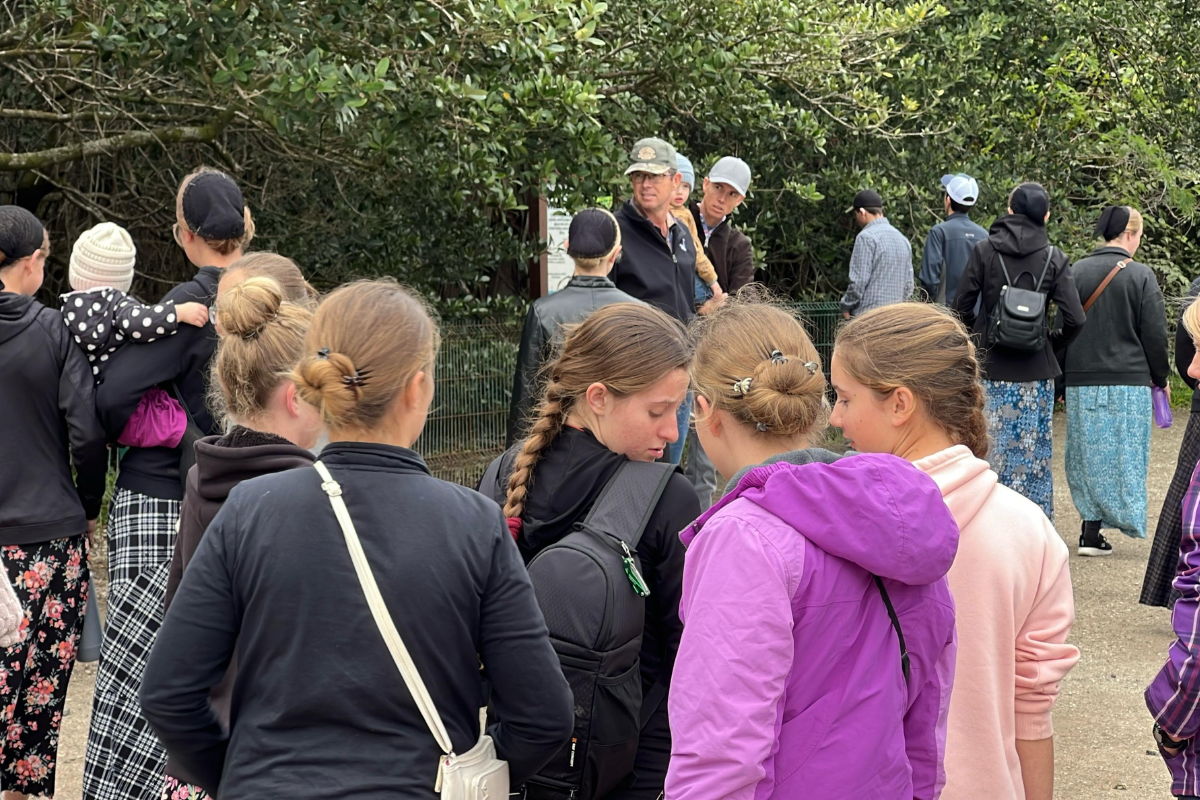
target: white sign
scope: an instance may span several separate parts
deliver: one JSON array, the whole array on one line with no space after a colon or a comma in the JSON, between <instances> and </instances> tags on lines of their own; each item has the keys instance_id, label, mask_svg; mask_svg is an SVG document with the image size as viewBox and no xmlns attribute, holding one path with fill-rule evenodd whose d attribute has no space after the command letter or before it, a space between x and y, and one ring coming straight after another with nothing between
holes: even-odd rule
<instances>
[{"instance_id":1,"label":"white sign","mask_svg":"<svg viewBox=\"0 0 1200 800\"><path fill-rule=\"evenodd\" d=\"M547 207L547 294L552 293L564 287L573 275L575 267L573 260L567 255L566 246L570 225L574 216L559 208Z\"/></svg>"}]
</instances>

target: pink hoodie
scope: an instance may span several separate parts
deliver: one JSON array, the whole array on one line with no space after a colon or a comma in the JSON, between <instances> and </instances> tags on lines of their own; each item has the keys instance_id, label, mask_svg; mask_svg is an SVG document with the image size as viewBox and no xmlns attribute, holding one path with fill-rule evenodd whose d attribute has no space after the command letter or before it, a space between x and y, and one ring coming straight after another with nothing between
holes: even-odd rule
<instances>
[{"instance_id":1,"label":"pink hoodie","mask_svg":"<svg viewBox=\"0 0 1200 800\"><path fill-rule=\"evenodd\" d=\"M1023 800L1025 794L1015 740L1042 740L1053 735L1051 713L1061 681L1079 659L1079 649L1065 643L1075 616L1068 564L1068 549L1037 505L998 482L997 474L961 444L914 463L935 480L960 529L959 551L948 575L957 608L958 655L951 699L945 762L947 778L942 800L986 797L990 800Z\"/></svg>"}]
</instances>

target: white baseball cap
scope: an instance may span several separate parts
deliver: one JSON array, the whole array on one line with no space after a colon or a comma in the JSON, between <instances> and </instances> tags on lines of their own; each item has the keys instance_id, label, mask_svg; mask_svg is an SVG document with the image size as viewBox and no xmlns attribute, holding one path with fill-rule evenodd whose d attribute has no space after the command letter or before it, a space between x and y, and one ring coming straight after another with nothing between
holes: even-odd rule
<instances>
[{"instance_id":1,"label":"white baseball cap","mask_svg":"<svg viewBox=\"0 0 1200 800\"><path fill-rule=\"evenodd\" d=\"M965 206L973 206L977 201L979 194L979 187L977 181L970 176L963 173L942 175L941 183L949 197L958 204Z\"/></svg>"},{"instance_id":2,"label":"white baseball cap","mask_svg":"<svg viewBox=\"0 0 1200 800\"><path fill-rule=\"evenodd\" d=\"M707 177L710 182L727 184L743 196L747 195L751 179L751 171L746 162L736 157L727 156L719 159L710 171Z\"/></svg>"}]
</instances>

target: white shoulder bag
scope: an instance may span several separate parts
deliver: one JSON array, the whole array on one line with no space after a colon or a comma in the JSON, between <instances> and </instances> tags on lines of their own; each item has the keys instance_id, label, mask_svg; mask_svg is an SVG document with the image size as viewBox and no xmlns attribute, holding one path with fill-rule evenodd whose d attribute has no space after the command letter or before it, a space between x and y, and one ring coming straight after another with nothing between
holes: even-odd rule
<instances>
[{"instance_id":1,"label":"white shoulder bag","mask_svg":"<svg viewBox=\"0 0 1200 800\"><path fill-rule=\"evenodd\" d=\"M486 709L480 709L481 735L476 745L463 755L453 753L452 744L431 697L396 628L381 595L342 496L342 490L321 461L316 461L314 465L322 480L321 488L328 496L342 530L358 577L374 619L400 672L426 723L444 754L440 759L434 789L444 800L502 800L510 795L508 763L497 759L493 740L485 733Z\"/></svg>"}]
</instances>

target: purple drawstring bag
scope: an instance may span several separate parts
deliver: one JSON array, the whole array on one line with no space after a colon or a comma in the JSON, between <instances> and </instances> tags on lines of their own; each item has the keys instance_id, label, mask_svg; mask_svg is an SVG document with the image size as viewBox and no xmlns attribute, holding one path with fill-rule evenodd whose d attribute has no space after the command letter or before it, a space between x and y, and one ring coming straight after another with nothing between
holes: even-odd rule
<instances>
[{"instance_id":1,"label":"purple drawstring bag","mask_svg":"<svg viewBox=\"0 0 1200 800\"><path fill-rule=\"evenodd\" d=\"M138 447L166 447L175 448L179 446L187 426L187 418L182 408L176 400L159 387L153 387L143 395L136 410L118 438L118 443L125 446Z\"/></svg>"},{"instance_id":2,"label":"purple drawstring bag","mask_svg":"<svg viewBox=\"0 0 1200 800\"><path fill-rule=\"evenodd\" d=\"M1157 426L1164 429L1172 426L1173 422L1173 416L1166 390L1157 386L1152 386L1152 401L1154 420Z\"/></svg>"}]
</instances>

